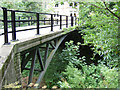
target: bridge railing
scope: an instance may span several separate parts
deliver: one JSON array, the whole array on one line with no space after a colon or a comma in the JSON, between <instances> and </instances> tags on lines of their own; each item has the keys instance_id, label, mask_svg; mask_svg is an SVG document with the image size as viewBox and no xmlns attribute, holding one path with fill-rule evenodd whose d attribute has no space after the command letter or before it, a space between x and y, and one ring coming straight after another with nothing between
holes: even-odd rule
<instances>
[{"instance_id":1,"label":"bridge railing","mask_svg":"<svg viewBox=\"0 0 120 90\"><path fill-rule=\"evenodd\" d=\"M71 26L78 24L75 22L78 22L76 21L80 19L77 19L77 17L62 15L55 14L45 13L32 12L26 11L13 10L9 10L6 8L2 7L3 12L2 19L0 19L0 22L4 23L2 24L3 26L3 33L1 30L0 36L3 35L4 35L4 44L8 44L9 42L8 34L11 33L12 33L12 39L13 41L17 40L16 35L17 32L32 30L36 30L36 34L40 34L40 29L43 28L51 27L51 31L55 31L53 29L54 26L59 26L59 27L61 30L63 25L64 26L65 24L67 29L68 25L72 25ZM16 27L31 26L31 25L35 26L30 28L17 30Z\"/></svg>"}]
</instances>

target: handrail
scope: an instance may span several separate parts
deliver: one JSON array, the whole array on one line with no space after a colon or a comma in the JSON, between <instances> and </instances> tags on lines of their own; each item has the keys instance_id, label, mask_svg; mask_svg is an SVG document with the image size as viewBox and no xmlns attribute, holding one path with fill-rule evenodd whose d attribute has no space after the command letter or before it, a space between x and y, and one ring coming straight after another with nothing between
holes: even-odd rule
<instances>
[{"instance_id":1,"label":"handrail","mask_svg":"<svg viewBox=\"0 0 120 90\"><path fill-rule=\"evenodd\" d=\"M12 10L12 9L11 10L10 9L6 11L24 12L24 13L39 13L39 14L46 14L46 15L51 15L51 13L39 13L39 12L31 12L31 11ZM3 10L5 7L1 7ZM57 14L52 14L52 15L57 15ZM62 16L67 16L67 15L62 15ZM59 15L59 14L58 14Z\"/></svg>"},{"instance_id":2,"label":"handrail","mask_svg":"<svg viewBox=\"0 0 120 90\"><path fill-rule=\"evenodd\" d=\"M51 27L51 31L53 31L53 27L56 26L60 26L60 29L62 29L62 26L65 25L66 25L66 29L68 27L69 21L70 20L71 27L72 26L73 26L75 22L75 26L77 24L76 21L77 21L77 17L70 16L65 15L54 14L46 13L32 12L28 11L12 10L8 10L8 9L4 7L0 7L3 9L3 20L0 20L2 22L3 22L4 29L4 33L0 34L0 36L3 35L4 35L4 44L8 44L9 42L8 33L12 33L12 39L13 41L17 40L16 37L16 32L24 31L29 30L37 29L37 34L40 34L40 27L41 29L40 25L42 25L39 23L43 22L45 26L46 22L50 22L49 23L50 26L46 26L45 28L50 27ZM16 30L17 24L18 23L19 28L21 25L21 23L26 23L24 22L28 22L28 25L32 24L31 25L33 24L31 23L36 23L36 28L25 29L21 30ZM23 16L17 16L16 12L20 12L20 13L22 12L27 14L27 13L31 14L31 13L35 14L34 17L34 18L31 16L27 16L24 18L26 19L26 17L29 18L27 20L24 20L20 18ZM47 19L46 18L40 19L41 18L40 15L50 15L48 16L51 18ZM9 24L7 23L11 23L11 25L12 31L8 31L8 26ZM8 18L8 12L12 13L11 14L10 18L9 16ZM55 19L53 18L57 15L57 19ZM58 25L55 25L55 21L56 23ZM9 17L11 20L8 20ZM69 19L68 19L69 17L71 18ZM17 17L17 21L16 19ZM63 19L64 17L64 21ZM75 17L75 21L74 19ZM43 28L45 27L41 27ZM63 23L64 22L66 23Z\"/></svg>"}]
</instances>

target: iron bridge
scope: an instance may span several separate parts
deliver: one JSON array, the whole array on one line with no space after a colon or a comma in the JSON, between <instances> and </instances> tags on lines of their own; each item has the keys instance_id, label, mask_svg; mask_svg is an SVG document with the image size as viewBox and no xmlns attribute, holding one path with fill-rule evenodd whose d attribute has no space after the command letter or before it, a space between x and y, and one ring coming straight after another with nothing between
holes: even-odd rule
<instances>
[{"instance_id":1,"label":"iron bridge","mask_svg":"<svg viewBox=\"0 0 120 90\"><path fill-rule=\"evenodd\" d=\"M19 81L19 84L21 84L21 79L22 75L21 74L24 70L28 70L29 72L28 87L32 84L32 80L34 75L34 72L38 72L40 73L38 78L35 84L34 85L35 88L39 87L41 81L56 51L61 43L70 32L73 32L71 31L67 32L61 29L64 28L68 28L70 25L71 27L77 24L78 21L79 23L79 18L72 16L60 15L56 14L44 13L33 12L25 11L13 10L9 10L6 8L2 7L3 14L1 18L0 16L0 23L3 27L0 30L0 40L1 44L0 51L0 90L1 88L6 86L17 81ZM28 63L29 62L31 63L30 68L26 68L26 66ZM38 68L35 68L36 62L38 62L39 66Z\"/></svg>"}]
</instances>

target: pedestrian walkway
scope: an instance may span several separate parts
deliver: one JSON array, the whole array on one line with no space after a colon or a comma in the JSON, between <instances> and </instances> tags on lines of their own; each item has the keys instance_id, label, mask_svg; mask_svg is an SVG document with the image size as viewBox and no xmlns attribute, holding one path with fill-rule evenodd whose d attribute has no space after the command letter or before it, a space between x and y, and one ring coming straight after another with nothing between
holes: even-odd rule
<instances>
[{"instance_id":1,"label":"pedestrian walkway","mask_svg":"<svg viewBox=\"0 0 120 90\"><path fill-rule=\"evenodd\" d=\"M36 35L37 31L37 29L35 29L26 31L17 32L16 35L17 40L28 39L26 38L34 37ZM41 28L39 29L40 33L40 35L42 35L49 34L51 31L51 27L47 27L48 28ZM36 28L36 26L27 26L25 27L17 27L16 30L20 30L32 28ZM4 46L4 35L1 35L0 38L0 46L1 48L3 44ZM55 26L53 27L54 31L52 32L60 31L60 29L61 31L60 26ZM10 33L8 34L9 42L15 42L13 41L12 40L12 33ZM4 30L2 29L0 30L1 32L0 33L3 33ZM42 27L46 27L47 25L42 25L44 26L40 26ZM66 28L65 24L63 27L62 25L62 28ZM8 29L8 31L12 31L12 29Z\"/></svg>"}]
</instances>

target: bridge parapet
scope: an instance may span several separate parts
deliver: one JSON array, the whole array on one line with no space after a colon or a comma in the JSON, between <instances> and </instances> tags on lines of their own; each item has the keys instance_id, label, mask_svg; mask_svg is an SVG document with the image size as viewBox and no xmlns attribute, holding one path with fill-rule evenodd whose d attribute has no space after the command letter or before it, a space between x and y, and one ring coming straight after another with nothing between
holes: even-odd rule
<instances>
[{"instance_id":1,"label":"bridge parapet","mask_svg":"<svg viewBox=\"0 0 120 90\"><path fill-rule=\"evenodd\" d=\"M52 32L53 30L54 32L54 26L59 26L59 29L62 29L64 25L65 26L68 27L68 25L72 26L76 25L76 22L80 20L75 16L57 15L59 14L42 13L36 12L23 11L15 10L10 10L4 7L2 7L3 11L3 16L1 20L0 18L0 23L4 24L2 29L4 30L0 30L0 36L4 35L4 44L8 44L11 38L14 42L16 39L17 41L17 33L20 32L33 30L37 33L35 34L41 34L40 30L42 29L40 28L45 28L50 27ZM34 25L34 27L19 29L19 27L26 26L32 26L30 25ZM57 20L55 17L56 15L58 18ZM9 36L11 36L11 37L10 39ZM50 16L49 17L49 18L46 17ZM13 35L10 35L11 33Z\"/></svg>"}]
</instances>

